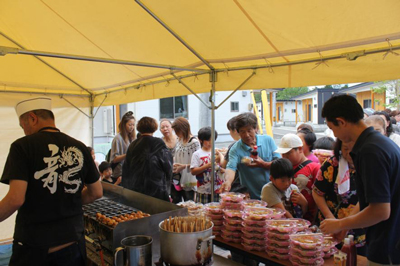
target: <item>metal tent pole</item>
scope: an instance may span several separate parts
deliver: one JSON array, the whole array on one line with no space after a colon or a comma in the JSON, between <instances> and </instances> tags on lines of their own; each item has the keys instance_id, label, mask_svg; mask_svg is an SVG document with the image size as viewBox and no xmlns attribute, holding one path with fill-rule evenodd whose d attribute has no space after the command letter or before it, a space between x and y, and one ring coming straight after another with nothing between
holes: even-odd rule
<instances>
[{"instance_id":1,"label":"metal tent pole","mask_svg":"<svg viewBox=\"0 0 400 266\"><path fill-rule=\"evenodd\" d=\"M211 141L212 145L211 152L211 201L212 203L214 201L214 197L215 191L214 193L215 167L215 116L215 84L217 77L217 73L213 70L211 74L210 72L210 79L212 83L212 87L210 95L211 111Z\"/></svg>"}]
</instances>

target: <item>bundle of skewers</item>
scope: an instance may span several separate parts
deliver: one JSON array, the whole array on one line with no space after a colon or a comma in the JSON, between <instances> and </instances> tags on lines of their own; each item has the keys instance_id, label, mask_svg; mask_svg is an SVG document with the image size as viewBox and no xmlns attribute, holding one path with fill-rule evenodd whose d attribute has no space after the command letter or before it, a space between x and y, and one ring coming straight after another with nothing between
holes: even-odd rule
<instances>
[{"instance_id":1,"label":"bundle of skewers","mask_svg":"<svg viewBox=\"0 0 400 266\"><path fill-rule=\"evenodd\" d=\"M172 218L170 215L169 219L165 219L161 225L161 228L165 230L170 232L181 233L185 233L198 232L206 230L212 227L212 222L204 216L200 216L176 217Z\"/></svg>"}]
</instances>

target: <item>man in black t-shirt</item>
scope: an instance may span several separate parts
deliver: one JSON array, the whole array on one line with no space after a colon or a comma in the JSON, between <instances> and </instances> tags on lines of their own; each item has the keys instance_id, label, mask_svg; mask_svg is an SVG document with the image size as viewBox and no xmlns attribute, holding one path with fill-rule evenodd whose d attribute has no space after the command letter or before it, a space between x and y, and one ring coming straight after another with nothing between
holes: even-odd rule
<instances>
[{"instance_id":1,"label":"man in black t-shirt","mask_svg":"<svg viewBox=\"0 0 400 266\"><path fill-rule=\"evenodd\" d=\"M353 160L356 171L356 185L359 202L356 209L357 213L342 219L327 219L322 222L320 228L325 233L335 233L343 236L348 229L366 228L367 257L370 265L400 265L400 163L400 149L395 143L372 128L368 128L363 121L363 111L356 99L348 95L337 95L326 102L322 110L322 116L326 118L328 127L333 130L335 136L345 143L355 143L350 154Z\"/></svg>"},{"instance_id":2,"label":"man in black t-shirt","mask_svg":"<svg viewBox=\"0 0 400 266\"><path fill-rule=\"evenodd\" d=\"M1 180L2 183L9 184L9 190L7 194L0 202L0 223L18 210L14 235L13 253L11 258L10 265L58 265L62 262L66 265L85 265L86 256L85 252L82 204L89 203L102 196L102 187L99 180L99 175L94 162L85 144L62 133L55 127L54 116L51 110L51 99L43 97L26 100L17 104L16 109L20 125L23 129L26 136L12 143Z\"/></svg>"}]
</instances>

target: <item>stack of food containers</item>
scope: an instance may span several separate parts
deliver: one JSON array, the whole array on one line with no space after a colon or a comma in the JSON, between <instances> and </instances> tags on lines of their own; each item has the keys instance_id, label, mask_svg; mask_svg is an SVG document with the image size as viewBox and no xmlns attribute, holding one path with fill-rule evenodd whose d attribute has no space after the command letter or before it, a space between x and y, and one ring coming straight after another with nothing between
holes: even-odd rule
<instances>
[{"instance_id":1,"label":"stack of food containers","mask_svg":"<svg viewBox=\"0 0 400 266\"><path fill-rule=\"evenodd\" d=\"M267 221L266 245L266 251L269 256L284 260L289 259L290 243L290 235L294 233L304 231L310 226L310 222L306 220L302 219L284 219L280 220L273 220Z\"/></svg>"},{"instance_id":2,"label":"stack of food containers","mask_svg":"<svg viewBox=\"0 0 400 266\"><path fill-rule=\"evenodd\" d=\"M293 265L298 265L303 266L301 265L316 266L323 265L324 261L323 256L324 258L323 246L324 238L322 234L314 234L298 234L290 235L290 260Z\"/></svg>"},{"instance_id":3,"label":"stack of food containers","mask_svg":"<svg viewBox=\"0 0 400 266\"><path fill-rule=\"evenodd\" d=\"M220 194L221 202L221 206L223 209L224 227L221 231L221 237L225 240L229 242L240 243L241 241L242 218L241 203L245 196L245 194L230 192Z\"/></svg>"},{"instance_id":4,"label":"stack of food containers","mask_svg":"<svg viewBox=\"0 0 400 266\"><path fill-rule=\"evenodd\" d=\"M186 201L178 203L177 205L188 209L188 212L189 216L200 216L204 215L204 205L201 203L195 203L194 201L188 200L190 201Z\"/></svg>"},{"instance_id":5,"label":"stack of food containers","mask_svg":"<svg viewBox=\"0 0 400 266\"><path fill-rule=\"evenodd\" d=\"M332 239L332 237L326 236L328 237L324 237L324 240L322 249L324 253L324 258L330 258L330 257L338 252L338 250L335 246L340 242L337 241Z\"/></svg>"},{"instance_id":6,"label":"stack of food containers","mask_svg":"<svg viewBox=\"0 0 400 266\"><path fill-rule=\"evenodd\" d=\"M242 234L243 232L242 240L242 244L245 249L250 250L261 251L265 250L265 246L266 244L265 240L266 226L266 221L272 217L273 211L264 207L249 207L245 208L242 218L243 218L242 226L243 224Z\"/></svg>"},{"instance_id":7,"label":"stack of food containers","mask_svg":"<svg viewBox=\"0 0 400 266\"><path fill-rule=\"evenodd\" d=\"M224 223L223 216L223 210L221 207L221 203L217 202L213 202L205 205L206 215L213 223L214 224L213 231L213 235L220 235L223 228L223 221Z\"/></svg>"}]
</instances>

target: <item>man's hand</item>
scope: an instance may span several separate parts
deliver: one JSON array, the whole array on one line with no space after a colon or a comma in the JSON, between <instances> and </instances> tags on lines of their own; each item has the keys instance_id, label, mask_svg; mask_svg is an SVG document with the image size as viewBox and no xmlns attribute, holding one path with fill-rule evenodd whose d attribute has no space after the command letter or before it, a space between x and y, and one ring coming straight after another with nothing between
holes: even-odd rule
<instances>
[{"instance_id":1,"label":"man's hand","mask_svg":"<svg viewBox=\"0 0 400 266\"><path fill-rule=\"evenodd\" d=\"M231 183L229 181L225 181L221 186L220 191L221 193L225 192L229 192L231 189Z\"/></svg>"},{"instance_id":2,"label":"man's hand","mask_svg":"<svg viewBox=\"0 0 400 266\"><path fill-rule=\"evenodd\" d=\"M320 227L321 231L325 234L337 234L343 231L341 219L326 219L322 221Z\"/></svg>"}]
</instances>

